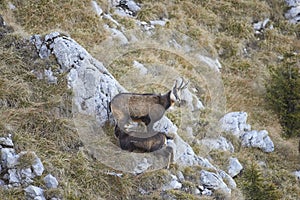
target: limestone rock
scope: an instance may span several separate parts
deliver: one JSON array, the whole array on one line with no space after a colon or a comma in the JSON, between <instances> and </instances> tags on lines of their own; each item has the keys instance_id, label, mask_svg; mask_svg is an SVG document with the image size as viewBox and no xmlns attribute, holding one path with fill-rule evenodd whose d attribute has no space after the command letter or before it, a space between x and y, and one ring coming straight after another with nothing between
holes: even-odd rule
<instances>
[{"instance_id":1,"label":"limestone rock","mask_svg":"<svg viewBox=\"0 0 300 200\"><path fill-rule=\"evenodd\" d=\"M27 198L30 199L39 199L46 200L44 196L44 192L43 189L40 188L32 185L29 186L24 189L24 190Z\"/></svg>"},{"instance_id":2,"label":"limestone rock","mask_svg":"<svg viewBox=\"0 0 300 200\"><path fill-rule=\"evenodd\" d=\"M121 8L129 15L135 16L140 9L141 9L140 7L135 1L131 0L119 0L118 4L117 6Z\"/></svg>"},{"instance_id":3,"label":"limestone rock","mask_svg":"<svg viewBox=\"0 0 300 200\"><path fill-rule=\"evenodd\" d=\"M0 137L0 146L11 147L11 149L14 145L10 137Z\"/></svg>"},{"instance_id":4,"label":"limestone rock","mask_svg":"<svg viewBox=\"0 0 300 200\"><path fill-rule=\"evenodd\" d=\"M174 139L170 141L169 140L167 145L168 145L172 147L174 152L173 153L174 157L174 161L180 166L189 166L198 165L211 169L216 169L207 159L196 155L190 145L183 141L182 138L175 134Z\"/></svg>"},{"instance_id":5,"label":"limestone rock","mask_svg":"<svg viewBox=\"0 0 300 200\"><path fill-rule=\"evenodd\" d=\"M1 153L2 167L5 168L10 168L15 166L17 162L18 158L17 154L16 154L14 149L10 148L3 148L1 149Z\"/></svg>"},{"instance_id":6,"label":"limestone rock","mask_svg":"<svg viewBox=\"0 0 300 200\"><path fill-rule=\"evenodd\" d=\"M4 180L0 179L0 187L6 186L5 185L5 184Z\"/></svg>"},{"instance_id":7,"label":"limestone rock","mask_svg":"<svg viewBox=\"0 0 300 200\"><path fill-rule=\"evenodd\" d=\"M178 129L176 125L172 123L170 119L169 119L165 116L163 116L160 120L155 123L154 122L154 126L153 128L155 131L162 132L169 134L170 133L172 134L177 133L177 129Z\"/></svg>"},{"instance_id":8,"label":"limestone rock","mask_svg":"<svg viewBox=\"0 0 300 200\"><path fill-rule=\"evenodd\" d=\"M34 156L35 157L33 162L32 164L32 168L35 175L40 176L41 176L44 170L44 167L39 157L36 157L38 156L34 153L36 152L32 152Z\"/></svg>"},{"instance_id":9,"label":"limestone rock","mask_svg":"<svg viewBox=\"0 0 300 200\"><path fill-rule=\"evenodd\" d=\"M179 181L178 183L178 178L174 175L171 174L171 181L163 186L162 189L163 191L175 189L181 189L182 185Z\"/></svg>"},{"instance_id":10,"label":"limestone rock","mask_svg":"<svg viewBox=\"0 0 300 200\"><path fill-rule=\"evenodd\" d=\"M52 54L56 57L58 63L61 67L61 72L68 72L68 85L73 89L74 95L73 101L74 103L74 108L79 113L91 115L96 115L100 125L105 125L103 124L112 118L108 111L108 104L113 97L120 92L125 92L125 89L119 85L119 84L100 62L92 57L88 52L72 39L69 37L61 35L56 32L54 32L47 35L43 39L40 35L35 35L32 37L32 41L35 45L39 53L40 51L40 57L44 58ZM48 43L45 47L44 43ZM47 53L41 53L42 51ZM48 49L43 49L44 47Z\"/></svg>"},{"instance_id":11,"label":"limestone rock","mask_svg":"<svg viewBox=\"0 0 300 200\"><path fill-rule=\"evenodd\" d=\"M50 174L48 174L48 175L44 177L44 182L47 188L51 189L52 188L57 188L58 186L58 182L56 178Z\"/></svg>"},{"instance_id":12,"label":"limestone rock","mask_svg":"<svg viewBox=\"0 0 300 200\"><path fill-rule=\"evenodd\" d=\"M53 84L57 84L57 77L55 77L52 70L51 71L51 67L50 69L46 69L44 70L44 74L48 82L48 83Z\"/></svg>"},{"instance_id":13,"label":"limestone rock","mask_svg":"<svg viewBox=\"0 0 300 200\"><path fill-rule=\"evenodd\" d=\"M223 178L219 175L215 173L206 171L205 170L201 170L200 172L200 176L199 183L201 185L206 189L212 190L216 190L219 189L227 193L231 193L231 189L229 189L222 179Z\"/></svg>"},{"instance_id":14,"label":"limestone rock","mask_svg":"<svg viewBox=\"0 0 300 200\"><path fill-rule=\"evenodd\" d=\"M199 141L199 144L204 146L209 150L207 151L215 150L228 151L232 153L234 152L234 148L231 142L229 141L225 138L221 136L222 137L214 138L205 138Z\"/></svg>"},{"instance_id":15,"label":"limestone rock","mask_svg":"<svg viewBox=\"0 0 300 200\"><path fill-rule=\"evenodd\" d=\"M180 171L178 171L177 174L177 176L180 182L183 182L185 179L183 173Z\"/></svg>"},{"instance_id":16,"label":"limestone rock","mask_svg":"<svg viewBox=\"0 0 300 200\"><path fill-rule=\"evenodd\" d=\"M151 163L149 163L149 162L145 157L142 162L137 165L134 170L134 174L138 174L142 173L148 169L150 166L151 168Z\"/></svg>"},{"instance_id":17,"label":"limestone rock","mask_svg":"<svg viewBox=\"0 0 300 200\"><path fill-rule=\"evenodd\" d=\"M237 137L239 137L246 131L252 130L250 125L246 123L247 119L247 113L245 112L230 112L232 113L227 113L220 121L221 127L223 131L230 132Z\"/></svg>"},{"instance_id":18,"label":"limestone rock","mask_svg":"<svg viewBox=\"0 0 300 200\"><path fill-rule=\"evenodd\" d=\"M161 26L165 26L167 22L167 20L150 20L150 24L154 26L158 25Z\"/></svg>"},{"instance_id":19,"label":"limestone rock","mask_svg":"<svg viewBox=\"0 0 300 200\"><path fill-rule=\"evenodd\" d=\"M220 170L219 169L218 173L227 184L230 189L235 189L237 187L236 183L232 177L224 171Z\"/></svg>"},{"instance_id":20,"label":"limestone rock","mask_svg":"<svg viewBox=\"0 0 300 200\"><path fill-rule=\"evenodd\" d=\"M271 19L267 18L265 20L254 23L253 26L254 29L256 34L260 34L264 32L264 31L267 27L267 25L271 23L268 23L271 21L269 20ZM271 25L269 25L270 30L271 29L274 27Z\"/></svg>"},{"instance_id":21,"label":"limestone rock","mask_svg":"<svg viewBox=\"0 0 300 200\"><path fill-rule=\"evenodd\" d=\"M91 4L94 10L98 16L101 16L103 13L103 11L96 1L92 1Z\"/></svg>"},{"instance_id":22,"label":"limestone rock","mask_svg":"<svg viewBox=\"0 0 300 200\"><path fill-rule=\"evenodd\" d=\"M300 181L300 171L295 171L294 174L297 180Z\"/></svg>"},{"instance_id":23,"label":"limestone rock","mask_svg":"<svg viewBox=\"0 0 300 200\"><path fill-rule=\"evenodd\" d=\"M12 184L20 184L21 182L21 178L17 170L18 169L10 169L8 170L9 178L9 183Z\"/></svg>"},{"instance_id":24,"label":"limestone rock","mask_svg":"<svg viewBox=\"0 0 300 200\"><path fill-rule=\"evenodd\" d=\"M265 130L258 131L254 130L253 131L245 132L241 137L241 141L243 146L250 147L254 147L259 148L265 152L273 152L274 150L274 145L272 141L268 135L268 132Z\"/></svg>"},{"instance_id":25,"label":"limestone rock","mask_svg":"<svg viewBox=\"0 0 300 200\"><path fill-rule=\"evenodd\" d=\"M243 167L237 158L230 157L229 160L229 165L227 169L228 173L231 177L234 177L240 173L243 168Z\"/></svg>"},{"instance_id":26,"label":"limestone rock","mask_svg":"<svg viewBox=\"0 0 300 200\"><path fill-rule=\"evenodd\" d=\"M291 23L295 24L300 22L300 1L298 0L286 0L287 5L288 3L289 9L285 14L286 19L288 19L290 23Z\"/></svg>"}]
</instances>

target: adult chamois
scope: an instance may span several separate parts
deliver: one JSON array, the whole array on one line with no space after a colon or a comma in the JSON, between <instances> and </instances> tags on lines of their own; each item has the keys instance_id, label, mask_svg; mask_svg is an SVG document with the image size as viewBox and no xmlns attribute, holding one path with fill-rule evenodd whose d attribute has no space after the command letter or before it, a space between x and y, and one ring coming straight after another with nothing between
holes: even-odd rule
<instances>
[{"instance_id":1,"label":"adult chamois","mask_svg":"<svg viewBox=\"0 0 300 200\"><path fill-rule=\"evenodd\" d=\"M134 133L130 132L126 132L118 127L117 125L115 128L115 135L119 140L119 142L121 149L130 151L131 152L135 150L138 150L144 152L152 152L160 149L166 144L167 140L168 139L172 139L165 134L166 133L160 132L156 132L156 134L150 137L146 138L144 138L136 137L129 135Z\"/></svg>"},{"instance_id":2,"label":"adult chamois","mask_svg":"<svg viewBox=\"0 0 300 200\"><path fill-rule=\"evenodd\" d=\"M131 120L137 122L143 121L147 127L147 133L136 135L140 132L133 132L130 134L135 134L134 136L144 137L148 137L152 136L156 133L153 129L154 123L161 119L168 108L176 103L180 103L181 99L181 91L187 87L188 82L184 83L184 79L182 77L179 85L177 79L174 85L170 91L163 95L159 94L149 94L127 93L121 93L117 95L111 100L110 104L110 108L116 122L117 126L124 130L126 130Z\"/></svg>"}]
</instances>

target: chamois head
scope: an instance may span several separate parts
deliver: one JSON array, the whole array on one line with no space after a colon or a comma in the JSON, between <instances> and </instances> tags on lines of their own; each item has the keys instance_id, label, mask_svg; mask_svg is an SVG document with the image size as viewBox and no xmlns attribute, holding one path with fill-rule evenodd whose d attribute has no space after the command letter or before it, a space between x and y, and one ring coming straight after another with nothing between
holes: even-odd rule
<instances>
[{"instance_id":1,"label":"chamois head","mask_svg":"<svg viewBox=\"0 0 300 200\"><path fill-rule=\"evenodd\" d=\"M181 100L181 94L182 90L183 90L188 87L187 86L189 82L188 80L185 84L184 81L184 80L185 79L181 78L181 82L182 83L178 84L178 80L176 80L174 85L171 91L170 95L171 103L172 101L171 105L178 104L176 103L180 104Z\"/></svg>"}]
</instances>

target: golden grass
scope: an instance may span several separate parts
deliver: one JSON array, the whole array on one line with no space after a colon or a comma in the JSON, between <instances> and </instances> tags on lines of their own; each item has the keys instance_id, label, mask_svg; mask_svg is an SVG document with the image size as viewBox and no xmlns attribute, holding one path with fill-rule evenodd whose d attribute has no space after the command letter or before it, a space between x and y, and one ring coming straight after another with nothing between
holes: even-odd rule
<instances>
[{"instance_id":1,"label":"golden grass","mask_svg":"<svg viewBox=\"0 0 300 200\"><path fill-rule=\"evenodd\" d=\"M89 46L92 46L98 44L102 41L106 33L103 27L103 22L95 13L91 5L91 1L83 0L85 1L63 1L55 0L56 1L37 0L23 1L15 0L11 3L17 7L13 12L15 18L15 22L21 26L28 34L44 34L53 31L68 32L78 43L86 45L87 50ZM106 4L104 0L102 5Z\"/></svg>"}]
</instances>

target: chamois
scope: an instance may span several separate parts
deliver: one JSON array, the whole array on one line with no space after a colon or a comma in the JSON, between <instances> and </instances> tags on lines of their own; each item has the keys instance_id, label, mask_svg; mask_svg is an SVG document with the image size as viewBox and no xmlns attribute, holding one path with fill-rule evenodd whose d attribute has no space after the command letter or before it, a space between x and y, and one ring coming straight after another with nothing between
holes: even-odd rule
<instances>
[{"instance_id":1,"label":"chamois","mask_svg":"<svg viewBox=\"0 0 300 200\"><path fill-rule=\"evenodd\" d=\"M153 124L162 118L166 110L171 106L175 105L175 103L180 103L181 99L181 91L187 87L188 83L184 83L184 79L182 78L182 80L178 87L177 79L172 89L165 94L148 94L126 93L121 93L117 95L111 100L110 104L110 108L118 126L122 129L127 129L130 120L138 122L143 121L147 127L147 133L141 134L138 135L140 137L148 137L154 135ZM139 132L132 132L136 137Z\"/></svg>"},{"instance_id":2,"label":"chamois","mask_svg":"<svg viewBox=\"0 0 300 200\"><path fill-rule=\"evenodd\" d=\"M150 137L146 138L135 137L130 135L131 132L124 132L124 130L121 130L117 125L115 128L115 135L119 140L119 142L121 149L130 151L131 152L135 150L138 150L146 152L152 152L158 150L163 147L166 143L167 139L171 139L170 138L166 136L166 134L162 132L158 132L154 135Z\"/></svg>"}]
</instances>

